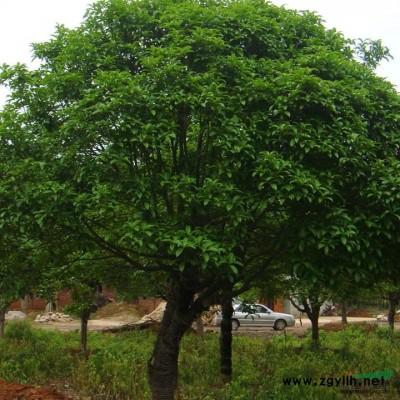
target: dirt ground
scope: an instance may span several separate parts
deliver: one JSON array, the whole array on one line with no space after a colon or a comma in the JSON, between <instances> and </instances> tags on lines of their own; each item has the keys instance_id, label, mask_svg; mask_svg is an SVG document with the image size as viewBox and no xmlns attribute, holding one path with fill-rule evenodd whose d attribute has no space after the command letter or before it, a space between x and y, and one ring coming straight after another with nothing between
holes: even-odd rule
<instances>
[{"instance_id":1,"label":"dirt ground","mask_svg":"<svg viewBox=\"0 0 400 400\"><path fill-rule=\"evenodd\" d=\"M16 383L8 383L0 380L0 400L71 400L71 398L61 394L57 392L53 389L46 389L36 388L32 386L28 386Z\"/></svg>"},{"instance_id":2,"label":"dirt ground","mask_svg":"<svg viewBox=\"0 0 400 400\"><path fill-rule=\"evenodd\" d=\"M354 310L350 310L347 314L348 317L366 317L368 318L373 317L372 313L368 310L364 309L352 309Z\"/></svg>"}]
</instances>

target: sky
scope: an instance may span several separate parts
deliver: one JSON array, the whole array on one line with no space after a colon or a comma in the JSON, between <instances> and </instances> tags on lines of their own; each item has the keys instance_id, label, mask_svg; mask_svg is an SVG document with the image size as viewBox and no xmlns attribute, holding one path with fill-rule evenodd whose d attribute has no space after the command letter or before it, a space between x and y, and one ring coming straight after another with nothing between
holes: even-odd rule
<instances>
[{"instance_id":1,"label":"sky","mask_svg":"<svg viewBox=\"0 0 400 400\"><path fill-rule=\"evenodd\" d=\"M272 3L279 6L283 5L287 8L313 11L320 15L328 28L335 28L342 33L346 38L355 39L360 38L365 39L382 40L383 45L389 48L393 59L388 61L383 60L376 71L377 74L388 79L391 82L396 85L398 91L400 91L400 0L382 0L378 1L370 0L271 0Z\"/></svg>"},{"instance_id":2,"label":"sky","mask_svg":"<svg viewBox=\"0 0 400 400\"><path fill-rule=\"evenodd\" d=\"M378 1L366 0L270 0L273 4L293 9L314 11L323 18L328 28L335 28L349 38L359 38L382 39L384 45L389 48L394 59L389 62L383 61L376 71L380 75L388 79L400 89L400 0L382 0ZM12 65L21 62L32 66L31 43L46 41L51 38L57 24L63 24L70 28L78 26L82 20L86 9L94 1L84 0L0 0L0 65L4 63ZM0 107L4 104L7 91L0 87Z\"/></svg>"}]
</instances>

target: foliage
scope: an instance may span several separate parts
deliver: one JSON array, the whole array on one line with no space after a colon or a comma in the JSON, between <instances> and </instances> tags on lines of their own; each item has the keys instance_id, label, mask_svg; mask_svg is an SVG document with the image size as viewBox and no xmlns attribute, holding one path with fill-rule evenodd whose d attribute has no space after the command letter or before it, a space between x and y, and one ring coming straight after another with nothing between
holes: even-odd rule
<instances>
[{"instance_id":1,"label":"foliage","mask_svg":"<svg viewBox=\"0 0 400 400\"><path fill-rule=\"evenodd\" d=\"M318 17L310 12L298 13L253 0L232 2L207 1L153 2L145 0L139 2L101 1L92 5L82 25L73 31L60 25L50 42L34 45L34 54L42 63L36 71L29 71L22 65L4 66L1 78L13 91L1 117L3 145L13 160L6 169L3 191L14 193L14 199L2 216L22 224L26 221L42 233L45 226L52 226L45 240L61 234L68 247L93 258L102 256L118 267L152 270L157 269L177 273L188 270L215 280L235 280L244 266L252 267L259 258L265 265L272 256L268 250L284 222L297 237L290 250L301 255L301 262L308 265L307 251L327 256L338 249L353 258L346 268L358 267L368 257L365 248L374 248L367 226L375 226L387 214L371 215L365 211L365 198L382 199L385 182L400 174L385 175L390 168L399 169L393 158L398 142L399 97L390 85L356 62L346 40L337 32L325 29Z\"/></svg>"},{"instance_id":2,"label":"foliage","mask_svg":"<svg viewBox=\"0 0 400 400\"><path fill-rule=\"evenodd\" d=\"M41 277L41 270L36 264L37 260L41 260L42 252L38 243L31 240L25 236L18 236L14 231L11 235L9 229L7 236L2 239L0 246L0 313L6 312L10 304L16 300L32 293L39 285Z\"/></svg>"},{"instance_id":3,"label":"foliage","mask_svg":"<svg viewBox=\"0 0 400 400\"><path fill-rule=\"evenodd\" d=\"M381 328L367 330L356 325L339 332L321 331L321 350L316 354L309 350L310 337L299 339L289 334L275 334L273 339L247 337L236 335L234 339L234 354L235 374L232 382L222 388L215 373L218 365L218 336L212 333L205 335L203 341L193 334L184 337L180 356L181 376L179 391L181 399L247 399L262 400L272 397L277 400L305 398L310 399L345 399L347 395L341 392L341 387L284 386L282 380L289 377L318 378L339 377L352 373L361 373L400 368L399 341L388 340L388 330ZM72 350L78 346L78 336L76 332L64 333L30 328L25 322L8 323L5 341L0 343L0 379L15 380L35 384L53 382L62 378L83 395L98 399L101 395L106 399L149 399L150 395L145 373L146 363L155 340L154 333L145 331L124 333L119 335L103 335L94 332L90 332L91 352L87 358L77 357ZM389 389L384 398L396 398L396 392ZM201 384L197 378L198 374L202 376Z\"/></svg>"},{"instance_id":4,"label":"foliage","mask_svg":"<svg viewBox=\"0 0 400 400\"><path fill-rule=\"evenodd\" d=\"M373 69L375 69L383 59L388 60L393 57L391 56L390 51L387 47L383 45L381 40L372 40L368 39L364 40L359 38L354 44L356 53L363 63Z\"/></svg>"},{"instance_id":5,"label":"foliage","mask_svg":"<svg viewBox=\"0 0 400 400\"><path fill-rule=\"evenodd\" d=\"M114 286L118 299L125 301L130 301L138 299L140 297L160 297L165 298L168 286L168 275L164 272L156 272L149 274L143 271L133 271L129 274L125 274L125 278L122 283L116 284Z\"/></svg>"}]
</instances>

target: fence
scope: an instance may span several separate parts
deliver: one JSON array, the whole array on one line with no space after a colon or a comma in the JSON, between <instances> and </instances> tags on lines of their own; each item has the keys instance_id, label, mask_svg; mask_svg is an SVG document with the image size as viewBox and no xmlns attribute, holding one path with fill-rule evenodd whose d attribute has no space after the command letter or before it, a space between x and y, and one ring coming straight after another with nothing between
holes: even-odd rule
<instances>
[{"instance_id":1,"label":"fence","mask_svg":"<svg viewBox=\"0 0 400 400\"><path fill-rule=\"evenodd\" d=\"M388 309L389 306L388 301L382 298L357 298L355 299L351 299L347 300L348 308L358 308L362 309L367 308Z\"/></svg>"}]
</instances>

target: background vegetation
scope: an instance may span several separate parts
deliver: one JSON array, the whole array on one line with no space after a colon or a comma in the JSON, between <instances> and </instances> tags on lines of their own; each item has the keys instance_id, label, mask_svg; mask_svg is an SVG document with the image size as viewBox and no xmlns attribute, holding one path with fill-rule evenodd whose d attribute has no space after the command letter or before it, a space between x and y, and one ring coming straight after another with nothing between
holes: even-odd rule
<instances>
[{"instance_id":1,"label":"background vegetation","mask_svg":"<svg viewBox=\"0 0 400 400\"><path fill-rule=\"evenodd\" d=\"M400 368L400 341L394 340L397 336L385 327L351 326L344 331L334 332L321 331L321 349L317 352L311 350L311 337L297 338L289 333L278 335L271 339L235 335L233 358L235 374L231 384L222 385L218 376L219 350L218 335L214 333L206 334L203 339L193 335L186 335L183 339L179 360L180 368L180 380L177 398L188 400L221 400L310 399L342 399L347 398L395 399L399 396L394 384L385 391L371 390L367 398L365 393L349 395L334 387L284 386L283 378L299 378L340 377L344 375ZM78 332L61 333L57 331L33 329L28 322L12 322L7 325L4 340L0 342L0 379L47 385L56 382L68 383L78 393L89 398L109 400L151 399L145 371L156 337L155 333L150 331L138 331L115 335L104 335L94 332L90 332L90 350L84 356L76 351L79 345Z\"/></svg>"}]
</instances>

